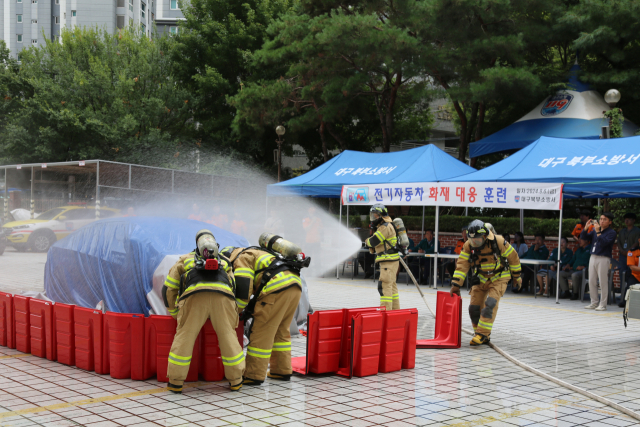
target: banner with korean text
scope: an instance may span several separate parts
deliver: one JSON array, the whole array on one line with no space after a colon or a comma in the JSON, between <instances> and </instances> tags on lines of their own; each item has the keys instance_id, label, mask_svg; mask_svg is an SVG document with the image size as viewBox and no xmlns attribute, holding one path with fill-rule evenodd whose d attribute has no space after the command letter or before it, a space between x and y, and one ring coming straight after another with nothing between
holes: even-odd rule
<instances>
[{"instance_id":1,"label":"banner with korean text","mask_svg":"<svg viewBox=\"0 0 640 427\"><path fill-rule=\"evenodd\" d=\"M376 203L380 203L391 206L452 206L461 207L560 210L562 206L562 183L481 182L426 183L379 184L343 186L341 199L344 205L372 205Z\"/></svg>"}]
</instances>

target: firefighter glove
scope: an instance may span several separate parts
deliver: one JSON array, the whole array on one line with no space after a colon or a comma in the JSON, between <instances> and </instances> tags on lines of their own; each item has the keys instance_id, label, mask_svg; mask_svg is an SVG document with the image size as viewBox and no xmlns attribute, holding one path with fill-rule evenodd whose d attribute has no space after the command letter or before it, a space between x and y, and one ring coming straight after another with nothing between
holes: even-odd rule
<instances>
[{"instance_id":1,"label":"firefighter glove","mask_svg":"<svg viewBox=\"0 0 640 427\"><path fill-rule=\"evenodd\" d=\"M454 293L455 294L459 296L460 296L460 287L458 286L452 285L450 289L450 294L453 298Z\"/></svg>"}]
</instances>

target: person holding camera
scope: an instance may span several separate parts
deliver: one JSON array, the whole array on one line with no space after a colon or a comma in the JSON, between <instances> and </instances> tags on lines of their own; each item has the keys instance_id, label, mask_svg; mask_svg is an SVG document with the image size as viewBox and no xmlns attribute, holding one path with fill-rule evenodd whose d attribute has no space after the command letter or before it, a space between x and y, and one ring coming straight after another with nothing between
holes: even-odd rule
<instances>
[{"instance_id":1,"label":"person holding camera","mask_svg":"<svg viewBox=\"0 0 640 427\"><path fill-rule=\"evenodd\" d=\"M600 221L590 220L590 225L594 226L590 233L586 225L580 236L581 239L589 240L592 244L591 255L589 262L589 291L591 300L591 304L585 307L587 309L594 309L597 311L605 311L608 298L608 272L611 261L613 246L616 240L617 233L611 226L613 222L614 216L611 212L605 212L600 217ZM599 304L597 299L598 289L598 281L600 284L601 294Z\"/></svg>"}]
</instances>

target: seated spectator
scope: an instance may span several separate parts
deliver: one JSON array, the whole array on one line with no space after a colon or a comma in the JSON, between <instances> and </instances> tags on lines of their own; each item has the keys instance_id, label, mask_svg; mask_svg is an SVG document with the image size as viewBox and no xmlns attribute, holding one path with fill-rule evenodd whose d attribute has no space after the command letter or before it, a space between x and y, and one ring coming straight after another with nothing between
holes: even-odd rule
<instances>
[{"instance_id":1,"label":"seated spectator","mask_svg":"<svg viewBox=\"0 0 640 427\"><path fill-rule=\"evenodd\" d=\"M417 264L417 259L416 257L412 257L404 256L403 258L409 267L411 270L412 268L412 275L413 273L415 278L417 276L416 275L413 270L412 266L413 262ZM415 244L413 240L409 237L407 236L408 237L409 245L406 250L407 254L411 253L415 251ZM399 273L402 268L404 271L404 267L401 263L398 269L396 277L398 277Z\"/></svg>"},{"instance_id":2,"label":"seated spectator","mask_svg":"<svg viewBox=\"0 0 640 427\"><path fill-rule=\"evenodd\" d=\"M454 254L460 255L465 243L468 239L467 234L467 226L462 227L462 239L459 239L454 250ZM456 260L452 260L446 264L446 268L452 278L457 264Z\"/></svg>"},{"instance_id":3,"label":"seated spectator","mask_svg":"<svg viewBox=\"0 0 640 427\"><path fill-rule=\"evenodd\" d=\"M433 230L429 229L425 233L424 238L416 247L418 253L425 254L434 254L436 249L436 243L439 252L440 246L435 240ZM421 277L423 281L428 280L429 275L430 273L431 261L430 259L426 259Z\"/></svg>"},{"instance_id":4,"label":"seated spectator","mask_svg":"<svg viewBox=\"0 0 640 427\"><path fill-rule=\"evenodd\" d=\"M581 222L577 224L572 232L572 234L577 242L580 238L581 233L584 229L585 224L589 223L590 224L588 228L588 233L591 233L593 226L591 223L591 215L590 210L586 209L581 211L580 218Z\"/></svg>"},{"instance_id":5,"label":"seated spectator","mask_svg":"<svg viewBox=\"0 0 640 427\"><path fill-rule=\"evenodd\" d=\"M504 239L505 243L509 243L509 244L511 243L511 239L510 235L505 233L505 234L502 235L503 239Z\"/></svg>"},{"instance_id":6,"label":"seated spectator","mask_svg":"<svg viewBox=\"0 0 640 427\"><path fill-rule=\"evenodd\" d=\"M548 296L548 281L543 280L547 277L548 270L549 274L554 274L558 271L556 265L550 265L549 270L546 269L539 269L537 276L537 280L540 287L540 291L537 295ZM561 254L560 267L561 271L570 262L573 256L573 251L567 247L568 242L566 238L562 237L561 239L560 254ZM558 248L554 248L548 260L557 261L558 257Z\"/></svg>"},{"instance_id":7,"label":"seated spectator","mask_svg":"<svg viewBox=\"0 0 640 427\"><path fill-rule=\"evenodd\" d=\"M535 235L534 244L530 247L525 255L525 256L520 259L543 260L547 260L549 257L549 252L547 248L544 244L545 236L540 233ZM515 293L519 293L528 288L536 285L533 281L534 273L534 267L523 263L522 268L523 276L522 286L519 290L514 288L511 290Z\"/></svg>"},{"instance_id":8,"label":"seated spectator","mask_svg":"<svg viewBox=\"0 0 640 427\"><path fill-rule=\"evenodd\" d=\"M586 239L579 239L579 246L568 264L563 266L560 273L560 287L561 293L559 297L561 299L565 299L571 297L571 300L575 300L579 299L580 291L580 287L583 282L583 277L585 272L588 268L591 250L591 246ZM573 293L572 297L569 289L568 280L570 277Z\"/></svg>"},{"instance_id":9,"label":"seated spectator","mask_svg":"<svg viewBox=\"0 0 640 427\"><path fill-rule=\"evenodd\" d=\"M512 246L517 250L518 254L518 255L521 259L527 252L529 248L528 247L525 241L525 240L524 236L522 232L518 231L518 232L514 233L514 242Z\"/></svg>"},{"instance_id":10,"label":"seated spectator","mask_svg":"<svg viewBox=\"0 0 640 427\"><path fill-rule=\"evenodd\" d=\"M632 249L628 251L627 256L627 265L632 273L629 276L626 281L626 285L624 289L621 293L621 302L619 303L619 307L624 307L626 304L625 297L626 299L626 293L631 285L640 283L640 237L636 243L636 244Z\"/></svg>"}]
</instances>

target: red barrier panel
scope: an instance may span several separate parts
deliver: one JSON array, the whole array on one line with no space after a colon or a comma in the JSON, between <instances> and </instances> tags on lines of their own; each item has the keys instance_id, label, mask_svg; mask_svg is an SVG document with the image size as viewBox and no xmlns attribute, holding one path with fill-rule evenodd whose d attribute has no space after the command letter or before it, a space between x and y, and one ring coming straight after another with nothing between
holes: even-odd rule
<instances>
[{"instance_id":1,"label":"red barrier panel","mask_svg":"<svg viewBox=\"0 0 640 427\"><path fill-rule=\"evenodd\" d=\"M103 313L99 310L77 307L74 308L75 357L77 368L89 371L94 371L99 374L104 374L103 331Z\"/></svg>"},{"instance_id":2,"label":"red barrier panel","mask_svg":"<svg viewBox=\"0 0 640 427\"><path fill-rule=\"evenodd\" d=\"M453 297L447 292L438 292L437 299L435 334L435 338L431 340L417 340L417 348L461 348L461 327L462 305L460 296L454 295Z\"/></svg>"},{"instance_id":3,"label":"red barrier panel","mask_svg":"<svg viewBox=\"0 0 640 427\"><path fill-rule=\"evenodd\" d=\"M144 376L147 378L157 375L158 382L168 382L167 372L168 366L168 358L175 334L177 325L176 320L167 315L151 315L145 319L145 365ZM194 347L191 365L187 376L186 381L190 382L198 380L200 344L201 336L199 335Z\"/></svg>"},{"instance_id":4,"label":"red barrier panel","mask_svg":"<svg viewBox=\"0 0 640 427\"><path fill-rule=\"evenodd\" d=\"M29 317L29 300L32 298L17 295L13 297L14 315L14 324L16 349L24 353L30 353L31 351Z\"/></svg>"},{"instance_id":5,"label":"red barrier panel","mask_svg":"<svg viewBox=\"0 0 640 427\"><path fill-rule=\"evenodd\" d=\"M408 309L404 310L396 310L386 312L383 319L384 322L382 331L379 366L378 371L384 373L413 368L415 364L416 336L417 332L417 319L418 313L416 309Z\"/></svg>"},{"instance_id":6,"label":"red barrier panel","mask_svg":"<svg viewBox=\"0 0 640 427\"><path fill-rule=\"evenodd\" d=\"M74 306L60 303L56 303L53 307L53 325L54 335L53 339L55 351L55 355L58 362L71 366L75 366L75 344L74 321Z\"/></svg>"},{"instance_id":7,"label":"red barrier panel","mask_svg":"<svg viewBox=\"0 0 640 427\"><path fill-rule=\"evenodd\" d=\"M338 373L342 375L349 375L350 367L351 363L352 333L351 329L352 325L352 320L359 314L380 312L385 311L385 307L369 307L367 308L347 309L343 309L343 320L341 344L339 368Z\"/></svg>"},{"instance_id":8,"label":"red barrier panel","mask_svg":"<svg viewBox=\"0 0 640 427\"><path fill-rule=\"evenodd\" d=\"M53 303L48 301L35 299L30 299L29 304L29 312L30 338L31 354L40 357L50 360L56 360L55 355L54 331L53 322Z\"/></svg>"},{"instance_id":9,"label":"red barrier panel","mask_svg":"<svg viewBox=\"0 0 640 427\"><path fill-rule=\"evenodd\" d=\"M211 322L208 318L200 333L202 339L201 344L201 355L199 367L199 372L205 381L219 381L225 378L224 375L224 367L222 363L221 355L217 335L212 326Z\"/></svg>"},{"instance_id":10,"label":"red barrier panel","mask_svg":"<svg viewBox=\"0 0 640 427\"><path fill-rule=\"evenodd\" d=\"M13 298L12 294L0 292L0 345L15 349L15 339Z\"/></svg>"},{"instance_id":11,"label":"red barrier panel","mask_svg":"<svg viewBox=\"0 0 640 427\"><path fill-rule=\"evenodd\" d=\"M104 336L103 360L104 374L109 373L112 378L121 379L145 380L150 377L145 377L144 366L144 345L145 319L144 315L107 312L104 316Z\"/></svg>"},{"instance_id":12,"label":"red barrier panel","mask_svg":"<svg viewBox=\"0 0 640 427\"><path fill-rule=\"evenodd\" d=\"M386 313L381 312L377 313L362 313L357 315L352 321L353 345L351 349L352 356L349 377L353 376L360 377L375 375L378 373L384 317Z\"/></svg>"}]
</instances>

